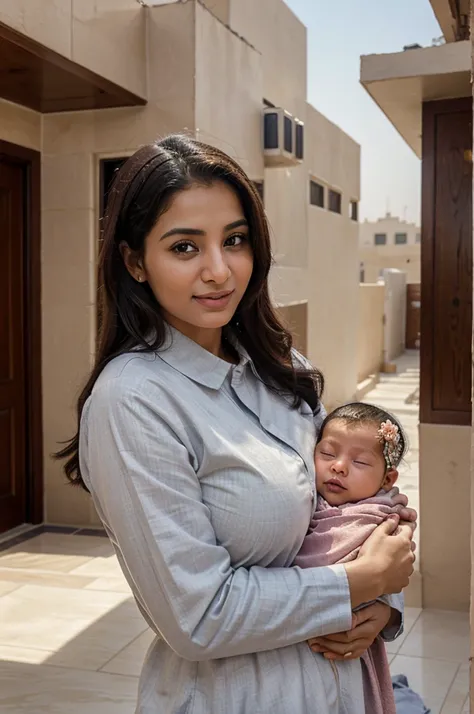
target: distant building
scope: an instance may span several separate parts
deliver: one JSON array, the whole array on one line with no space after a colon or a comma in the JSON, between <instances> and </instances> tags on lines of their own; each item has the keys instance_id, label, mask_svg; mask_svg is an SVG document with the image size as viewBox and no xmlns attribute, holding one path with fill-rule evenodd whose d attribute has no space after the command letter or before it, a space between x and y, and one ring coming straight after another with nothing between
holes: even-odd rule
<instances>
[{"instance_id":1,"label":"distant building","mask_svg":"<svg viewBox=\"0 0 474 714\"><path fill-rule=\"evenodd\" d=\"M385 268L393 268L404 271L407 275L407 283L420 283L420 257L421 231L420 227L413 223L409 223L387 213L385 217L373 222L366 220L360 224L359 241L360 282L372 283L376 282Z\"/></svg>"}]
</instances>

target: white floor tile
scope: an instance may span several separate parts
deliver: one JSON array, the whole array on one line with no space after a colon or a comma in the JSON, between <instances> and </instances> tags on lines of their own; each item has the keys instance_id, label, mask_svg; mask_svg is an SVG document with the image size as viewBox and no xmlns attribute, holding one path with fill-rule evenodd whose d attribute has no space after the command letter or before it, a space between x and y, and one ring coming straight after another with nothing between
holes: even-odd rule
<instances>
[{"instance_id":1,"label":"white floor tile","mask_svg":"<svg viewBox=\"0 0 474 714\"><path fill-rule=\"evenodd\" d=\"M101 671L132 676L139 676L141 671L146 654L150 645L155 638L154 633L148 629L103 667Z\"/></svg>"},{"instance_id":2,"label":"white floor tile","mask_svg":"<svg viewBox=\"0 0 474 714\"><path fill-rule=\"evenodd\" d=\"M386 649L388 654L397 654L419 617L422 611L421 608L415 608L405 607L404 631L403 634L393 642L386 643Z\"/></svg>"},{"instance_id":3,"label":"white floor tile","mask_svg":"<svg viewBox=\"0 0 474 714\"><path fill-rule=\"evenodd\" d=\"M460 667L453 683L449 691L440 714L459 714L461 713L469 691L469 665L466 663Z\"/></svg>"},{"instance_id":4,"label":"white floor tile","mask_svg":"<svg viewBox=\"0 0 474 714\"><path fill-rule=\"evenodd\" d=\"M0 671L0 711L4 714L66 714L84 714L88 712L95 714L132 714L136 700L137 678L118 676L106 673L93 672L40 665L34 665L15 662L3 662Z\"/></svg>"},{"instance_id":5,"label":"white floor tile","mask_svg":"<svg viewBox=\"0 0 474 714\"><path fill-rule=\"evenodd\" d=\"M447 660L461 664L469 660L469 613L433 610L424 610L419 617L399 650L399 654L404 655L436 659Z\"/></svg>"},{"instance_id":6,"label":"white floor tile","mask_svg":"<svg viewBox=\"0 0 474 714\"><path fill-rule=\"evenodd\" d=\"M422 697L427 707L431 709L431 714L440 714L443 705L457 673L459 665L453 662L422 658L397 655L390 665L392 675L403 674L407 677L410 687Z\"/></svg>"}]
</instances>

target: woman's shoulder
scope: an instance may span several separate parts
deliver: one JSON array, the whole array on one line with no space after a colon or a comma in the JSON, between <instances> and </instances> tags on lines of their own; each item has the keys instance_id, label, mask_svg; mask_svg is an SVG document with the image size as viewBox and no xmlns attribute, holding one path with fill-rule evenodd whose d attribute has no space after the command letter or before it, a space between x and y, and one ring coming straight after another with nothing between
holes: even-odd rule
<instances>
[{"instance_id":1,"label":"woman's shoulder","mask_svg":"<svg viewBox=\"0 0 474 714\"><path fill-rule=\"evenodd\" d=\"M97 380L91 393L91 401L99 401L104 398L111 404L124 403L130 403L138 398L143 399L160 394L165 397L173 394L177 389L176 381L179 376L162 360L153 352L128 352L113 359L104 367Z\"/></svg>"}]
</instances>

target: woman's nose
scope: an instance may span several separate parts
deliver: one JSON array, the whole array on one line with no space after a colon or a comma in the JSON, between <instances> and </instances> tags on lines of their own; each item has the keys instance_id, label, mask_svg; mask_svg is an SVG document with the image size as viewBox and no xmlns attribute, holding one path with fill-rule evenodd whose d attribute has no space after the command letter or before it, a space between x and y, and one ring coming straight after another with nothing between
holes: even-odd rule
<instances>
[{"instance_id":1,"label":"woman's nose","mask_svg":"<svg viewBox=\"0 0 474 714\"><path fill-rule=\"evenodd\" d=\"M223 284L230 278L231 272L225 255L222 250L215 250L207 252L202 272L202 278L204 282L213 282L217 284Z\"/></svg>"}]
</instances>

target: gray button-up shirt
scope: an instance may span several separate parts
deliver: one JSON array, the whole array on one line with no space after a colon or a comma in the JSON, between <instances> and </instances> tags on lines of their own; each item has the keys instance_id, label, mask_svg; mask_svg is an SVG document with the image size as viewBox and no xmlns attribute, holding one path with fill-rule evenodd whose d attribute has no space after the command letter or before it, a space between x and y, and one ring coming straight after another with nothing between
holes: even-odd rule
<instances>
[{"instance_id":1,"label":"gray button-up shirt","mask_svg":"<svg viewBox=\"0 0 474 714\"><path fill-rule=\"evenodd\" d=\"M338 677L323 656L311 653L306 639L349 629L351 625L350 593L343 565L302 570L291 566L307 531L314 505L315 476L312 451L321 421L305 403L298 411L260 382L249 356L239 347L240 363L234 366L216 357L175 330L170 330L172 340L156 354L129 353L115 359L103 370L83 411L80 445L81 471L142 613L157 636L146 657L140 681L137 714L362 714L364 710L360 661L343 662ZM391 604L402 610L396 598Z\"/></svg>"}]
</instances>

